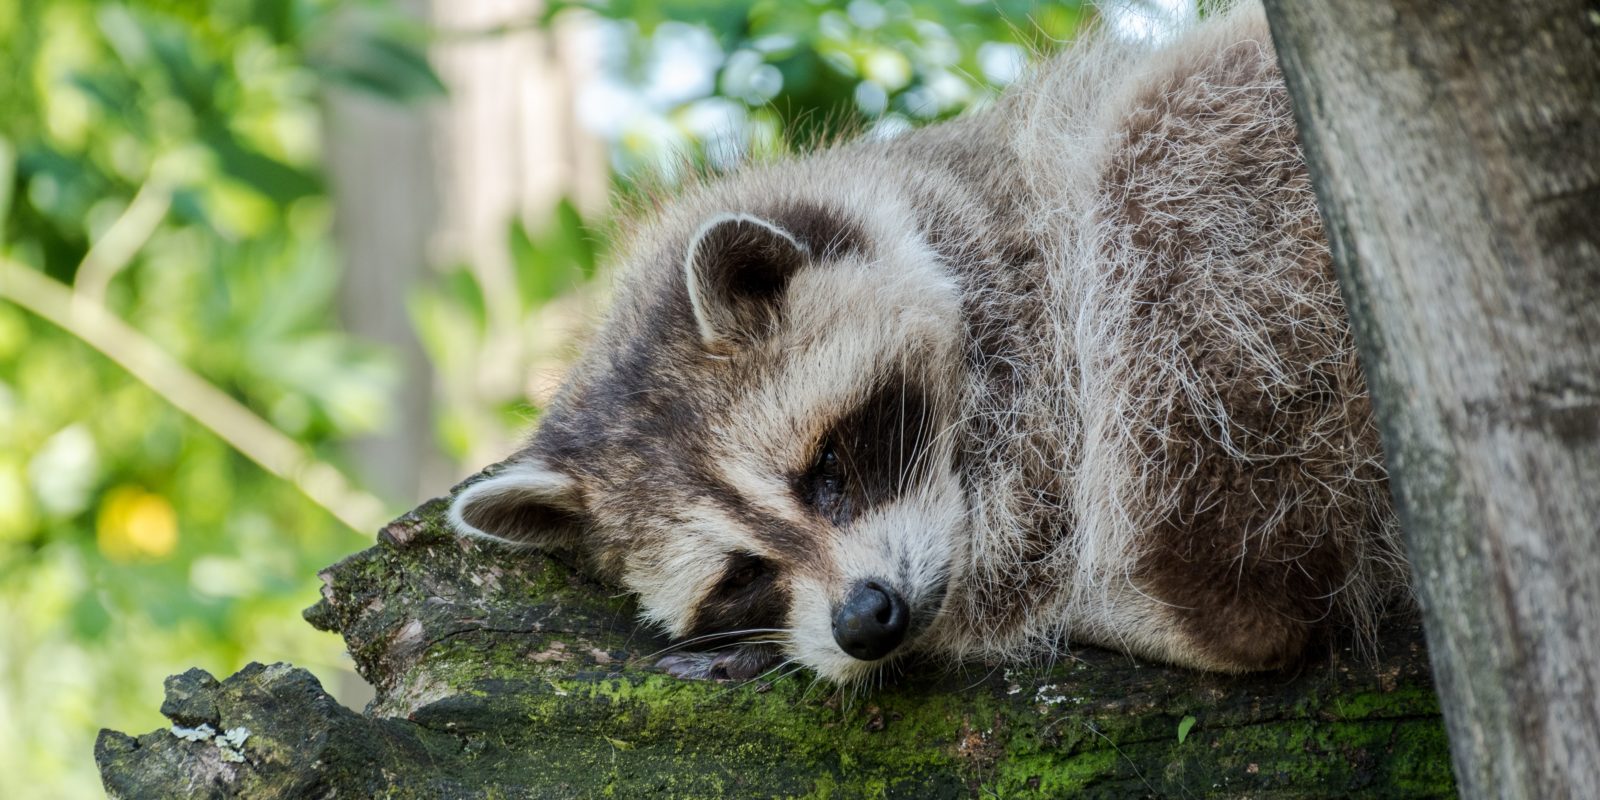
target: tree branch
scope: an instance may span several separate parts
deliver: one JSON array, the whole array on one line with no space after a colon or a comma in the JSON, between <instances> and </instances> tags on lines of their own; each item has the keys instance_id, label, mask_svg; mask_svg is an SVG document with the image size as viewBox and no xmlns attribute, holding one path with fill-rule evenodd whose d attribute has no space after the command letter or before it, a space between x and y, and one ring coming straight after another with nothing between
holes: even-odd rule
<instances>
[{"instance_id":1,"label":"tree branch","mask_svg":"<svg viewBox=\"0 0 1600 800\"><path fill-rule=\"evenodd\" d=\"M79 266L74 282L74 292L77 297L97 303L101 302L112 279L128 265L158 227L171 205L171 194L169 190L153 183L145 183L139 190L124 211L100 239L93 244Z\"/></svg>"},{"instance_id":2,"label":"tree branch","mask_svg":"<svg viewBox=\"0 0 1600 800\"><path fill-rule=\"evenodd\" d=\"M170 680L163 712L178 726L137 737L104 731L95 751L110 795L125 799L179 796L248 797L882 797L1446 797L1453 794L1446 745L1415 624L1390 626L1374 661L1338 649L1295 672L1232 677L1153 666L1118 654L1083 648L1051 665L915 664L868 695L836 691L805 674L783 673L743 684L674 680L651 666L665 642L635 627L633 602L542 555L509 551L451 535L444 525L445 502L435 500L384 529L378 545L323 572L323 600L306 612L314 626L342 633L358 668L379 693L364 716L338 707L302 670L254 665L220 683L197 670ZM216 736L241 727L251 735L239 748Z\"/></svg>"},{"instance_id":3,"label":"tree branch","mask_svg":"<svg viewBox=\"0 0 1600 800\"><path fill-rule=\"evenodd\" d=\"M155 343L93 299L79 295L41 273L10 260L0 259L0 296L62 328L117 363L145 385L267 471L291 483L308 498L355 531L372 531L386 515L385 503L353 485L338 469L315 458L306 448L272 426L242 404L170 356Z\"/></svg>"}]
</instances>

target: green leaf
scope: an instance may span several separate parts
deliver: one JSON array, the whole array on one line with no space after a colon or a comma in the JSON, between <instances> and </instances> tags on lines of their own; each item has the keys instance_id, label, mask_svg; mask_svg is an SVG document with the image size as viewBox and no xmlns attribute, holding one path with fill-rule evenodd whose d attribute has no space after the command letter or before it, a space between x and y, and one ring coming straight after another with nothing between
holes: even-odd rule
<instances>
[{"instance_id":1,"label":"green leaf","mask_svg":"<svg viewBox=\"0 0 1600 800\"><path fill-rule=\"evenodd\" d=\"M1177 727L1177 740L1179 744L1184 743L1188 735L1198 720L1195 716L1190 715L1184 717L1179 723Z\"/></svg>"},{"instance_id":2,"label":"green leaf","mask_svg":"<svg viewBox=\"0 0 1600 800\"><path fill-rule=\"evenodd\" d=\"M542 254L520 219L513 219L508 232L509 240L509 247L520 297L524 308L532 308L542 303L546 293L542 279Z\"/></svg>"},{"instance_id":3,"label":"green leaf","mask_svg":"<svg viewBox=\"0 0 1600 800\"><path fill-rule=\"evenodd\" d=\"M219 166L223 172L251 187L264 196L281 205L286 205L305 196L321 193L321 184L312 174L277 160L245 145L234 134L221 124L214 122L205 126L201 138L217 157Z\"/></svg>"},{"instance_id":4,"label":"green leaf","mask_svg":"<svg viewBox=\"0 0 1600 800\"><path fill-rule=\"evenodd\" d=\"M135 99L139 97L140 89L138 85L124 76L111 73L93 75L75 71L69 77L69 83L83 93L87 98L103 108L109 115L127 120L140 113L141 109Z\"/></svg>"},{"instance_id":5,"label":"green leaf","mask_svg":"<svg viewBox=\"0 0 1600 800\"><path fill-rule=\"evenodd\" d=\"M419 290L409 293L408 308L418 338L433 363L443 370L470 363L481 344L474 323L466 317L462 309L442 295L432 291Z\"/></svg>"},{"instance_id":6,"label":"green leaf","mask_svg":"<svg viewBox=\"0 0 1600 800\"><path fill-rule=\"evenodd\" d=\"M195 59L191 39L178 28L164 25L160 26L139 19L139 24L144 33L156 61L161 67L175 93L198 115L210 114L216 109L215 90L222 82L222 72L214 65L201 63Z\"/></svg>"},{"instance_id":7,"label":"green leaf","mask_svg":"<svg viewBox=\"0 0 1600 800\"><path fill-rule=\"evenodd\" d=\"M103 604L95 591L91 589L80 594L71 610L72 630L80 640L94 641L100 638L111 625L111 615Z\"/></svg>"},{"instance_id":8,"label":"green leaf","mask_svg":"<svg viewBox=\"0 0 1600 800\"><path fill-rule=\"evenodd\" d=\"M295 27L294 0L253 0L251 11L252 23L268 32L274 42L280 45L290 43L296 31Z\"/></svg>"},{"instance_id":9,"label":"green leaf","mask_svg":"<svg viewBox=\"0 0 1600 800\"><path fill-rule=\"evenodd\" d=\"M556 207L557 222L558 228L566 239L572 259L584 279L592 278L597 268L599 259L599 237L584 221L571 198L563 197Z\"/></svg>"},{"instance_id":10,"label":"green leaf","mask_svg":"<svg viewBox=\"0 0 1600 800\"><path fill-rule=\"evenodd\" d=\"M524 309L530 311L538 308L573 287L584 274L578 263L582 256L576 252L572 239L580 237L562 228L562 222L559 215L551 229L535 240L520 220L514 220L509 228L510 246L521 301Z\"/></svg>"},{"instance_id":11,"label":"green leaf","mask_svg":"<svg viewBox=\"0 0 1600 800\"><path fill-rule=\"evenodd\" d=\"M583 220L575 205L564 197L554 208L552 216L537 235L531 234L520 220L513 220L509 230L509 245L521 301L525 310L532 311L593 277L600 259L599 237Z\"/></svg>"},{"instance_id":12,"label":"green leaf","mask_svg":"<svg viewBox=\"0 0 1600 800\"><path fill-rule=\"evenodd\" d=\"M481 336L487 329L487 307L484 293L475 275L464 265L444 274L443 287L445 294L452 298L460 308L466 311L475 325L475 332Z\"/></svg>"},{"instance_id":13,"label":"green leaf","mask_svg":"<svg viewBox=\"0 0 1600 800\"><path fill-rule=\"evenodd\" d=\"M209 235L215 235L217 230L205 208L202 194L193 188L180 188L173 192L171 202L171 214L184 224L202 228Z\"/></svg>"},{"instance_id":14,"label":"green leaf","mask_svg":"<svg viewBox=\"0 0 1600 800\"><path fill-rule=\"evenodd\" d=\"M311 62L314 69L327 81L343 84L358 91L402 103L444 96L448 90L429 62L421 45L399 35L376 30L363 30L348 39L323 47L323 54Z\"/></svg>"}]
</instances>

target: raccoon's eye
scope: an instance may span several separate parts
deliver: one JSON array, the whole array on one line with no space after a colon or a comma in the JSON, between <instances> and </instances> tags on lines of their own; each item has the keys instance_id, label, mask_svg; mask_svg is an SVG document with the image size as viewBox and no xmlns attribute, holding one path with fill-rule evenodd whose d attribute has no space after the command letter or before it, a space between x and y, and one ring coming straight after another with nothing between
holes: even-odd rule
<instances>
[{"instance_id":1,"label":"raccoon's eye","mask_svg":"<svg viewBox=\"0 0 1600 800\"><path fill-rule=\"evenodd\" d=\"M819 483L824 487L836 490L842 487L843 477L843 469L842 464L835 449L830 445L823 450L819 457L816 469Z\"/></svg>"},{"instance_id":2,"label":"raccoon's eye","mask_svg":"<svg viewBox=\"0 0 1600 800\"><path fill-rule=\"evenodd\" d=\"M769 569L765 561L758 556L746 553L741 553L730 556L727 570L719 588L725 594L745 589L755 584L768 574Z\"/></svg>"},{"instance_id":3,"label":"raccoon's eye","mask_svg":"<svg viewBox=\"0 0 1600 800\"><path fill-rule=\"evenodd\" d=\"M820 514L836 523L842 523L846 515L845 500L846 479L843 461L831 443L824 446L813 465L803 478L799 488L802 499Z\"/></svg>"}]
</instances>

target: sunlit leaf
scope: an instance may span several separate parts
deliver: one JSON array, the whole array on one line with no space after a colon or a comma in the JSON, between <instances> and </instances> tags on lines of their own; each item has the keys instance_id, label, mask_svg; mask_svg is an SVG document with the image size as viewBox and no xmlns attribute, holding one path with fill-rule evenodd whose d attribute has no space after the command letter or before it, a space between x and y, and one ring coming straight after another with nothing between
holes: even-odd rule
<instances>
[{"instance_id":1,"label":"sunlit leaf","mask_svg":"<svg viewBox=\"0 0 1600 800\"><path fill-rule=\"evenodd\" d=\"M295 12L296 0L253 0L251 4L250 17L252 23L266 32L277 44L287 44L292 40L296 32L295 21Z\"/></svg>"},{"instance_id":2,"label":"sunlit leaf","mask_svg":"<svg viewBox=\"0 0 1600 800\"><path fill-rule=\"evenodd\" d=\"M201 63L195 56L189 39L178 29L141 19L139 23L157 63L161 66L171 86L190 108L199 114L207 114L215 108L214 93L219 83L220 73L215 66Z\"/></svg>"},{"instance_id":3,"label":"sunlit leaf","mask_svg":"<svg viewBox=\"0 0 1600 800\"><path fill-rule=\"evenodd\" d=\"M137 83L127 80L125 76L113 74L91 74L79 72L71 75L70 83L109 115L122 117L131 123L139 112Z\"/></svg>"},{"instance_id":4,"label":"sunlit leaf","mask_svg":"<svg viewBox=\"0 0 1600 800\"><path fill-rule=\"evenodd\" d=\"M136 486L124 485L110 490L102 501L97 520L97 541L100 552L108 558L117 561L161 558L171 554L178 542L179 535L176 513L167 498Z\"/></svg>"},{"instance_id":5,"label":"sunlit leaf","mask_svg":"<svg viewBox=\"0 0 1600 800\"><path fill-rule=\"evenodd\" d=\"M598 267L599 251L599 238L595 231L587 226L571 198L563 197L556 206L556 227L566 241L566 251L585 279L592 277Z\"/></svg>"},{"instance_id":6,"label":"sunlit leaf","mask_svg":"<svg viewBox=\"0 0 1600 800\"><path fill-rule=\"evenodd\" d=\"M171 214L181 222L201 228L208 232L215 233L216 229L203 203L202 194L192 189L184 188L173 191L171 199Z\"/></svg>"},{"instance_id":7,"label":"sunlit leaf","mask_svg":"<svg viewBox=\"0 0 1600 800\"><path fill-rule=\"evenodd\" d=\"M524 309L536 309L574 286L582 272L574 261L571 243L563 235L558 222L556 228L535 239L529 233L519 219L510 225L509 243L520 296Z\"/></svg>"},{"instance_id":8,"label":"sunlit leaf","mask_svg":"<svg viewBox=\"0 0 1600 800\"><path fill-rule=\"evenodd\" d=\"M79 596L71 611L72 630L77 637L86 640L93 640L103 635L112 623L112 616L95 592L86 592Z\"/></svg>"}]
</instances>

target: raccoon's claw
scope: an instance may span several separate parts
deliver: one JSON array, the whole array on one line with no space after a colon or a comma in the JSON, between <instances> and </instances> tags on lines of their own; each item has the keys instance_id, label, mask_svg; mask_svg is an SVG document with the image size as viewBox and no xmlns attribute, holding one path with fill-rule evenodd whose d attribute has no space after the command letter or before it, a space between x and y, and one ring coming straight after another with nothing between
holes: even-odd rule
<instances>
[{"instance_id":1,"label":"raccoon's claw","mask_svg":"<svg viewBox=\"0 0 1600 800\"><path fill-rule=\"evenodd\" d=\"M656 666L676 678L690 680L745 681L756 678L762 674L778 660L777 654L765 648L747 647L711 652L682 652L669 655L657 662Z\"/></svg>"}]
</instances>

